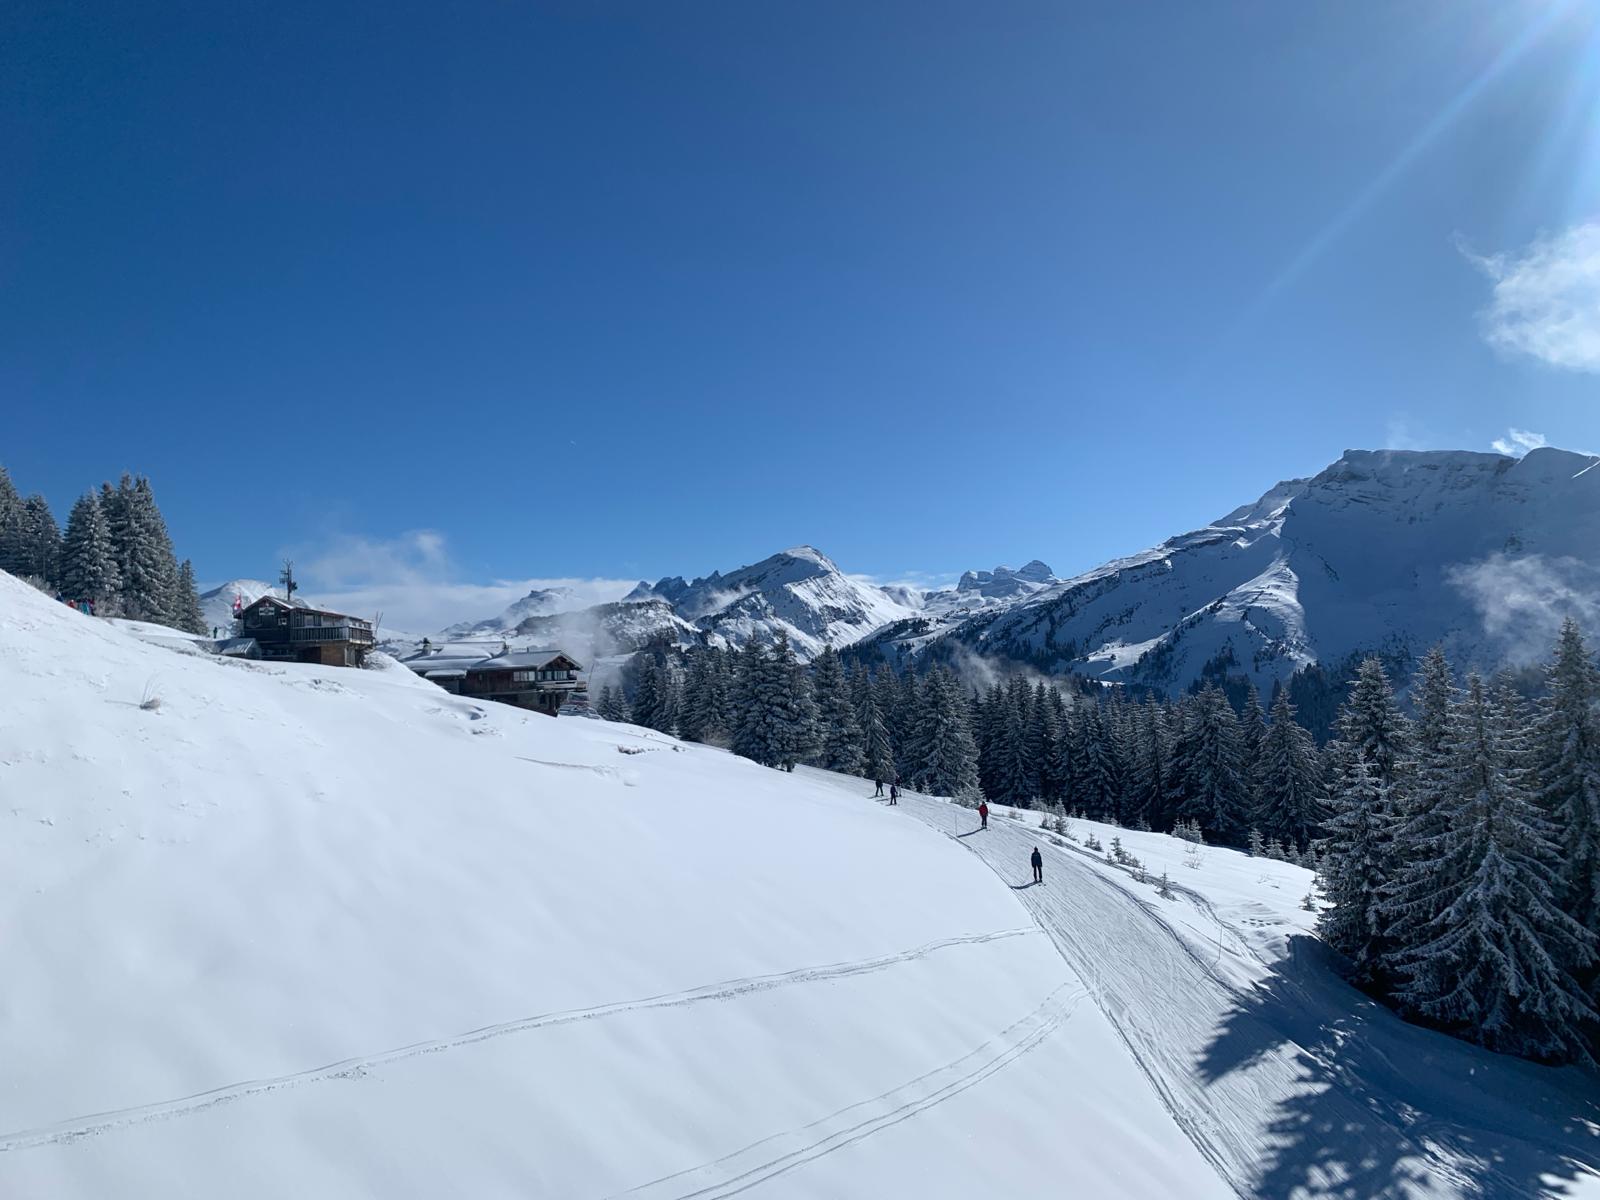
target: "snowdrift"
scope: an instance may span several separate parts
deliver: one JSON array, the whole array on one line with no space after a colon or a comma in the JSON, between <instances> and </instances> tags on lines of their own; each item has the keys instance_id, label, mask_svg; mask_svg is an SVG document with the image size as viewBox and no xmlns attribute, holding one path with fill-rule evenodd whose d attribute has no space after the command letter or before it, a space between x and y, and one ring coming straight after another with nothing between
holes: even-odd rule
<instances>
[{"instance_id":1,"label":"snowdrift","mask_svg":"<svg viewBox=\"0 0 1600 1200\"><path fill-rule=\"evenodd\" d=\"M230 661L142 641L0 576L0 913L7 963L0 995L0 1194L50 1196L722 1196L757 1185L763 1195L972 1195L1217 1196L1230 1194L1171 1118L1054 946L993 872L938 831L829 782L784 775L631 727L544 718L448 696L397 667L367 671Z\"/></svg>"}]
</instances>

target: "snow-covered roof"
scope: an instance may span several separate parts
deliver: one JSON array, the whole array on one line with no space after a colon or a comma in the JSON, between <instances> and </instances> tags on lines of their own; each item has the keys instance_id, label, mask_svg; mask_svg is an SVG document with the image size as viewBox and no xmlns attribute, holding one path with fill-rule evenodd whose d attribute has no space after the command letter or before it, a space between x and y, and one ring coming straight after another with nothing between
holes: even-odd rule
<instances>
[{"instance_id":1,"label":"snow-covered roof","mask_svg":"<svg viewBox=\"0 0 1600 1200\"><path fill-rule=\"evenodd\" d=\"M461 652L442 653L438 652L423 652L409 656L401 660L402 665L421 675L428 676L445 672L459 672L464 674L466 670L486 661L490 656L487 652L466 650Z\"/></svg>"},{"instance_id":2,"label":"snow-covered roof","mask_svg":"<svg viewBox=\"0 0 1600 1200\"><path fill-rule=\"evenodd\" d=\"M245 637L235 637L220 640L214 644L217 653L225 656L246 655L258 646L255 638Z\"/></svg>"},{"instance_id":3,"label":"snow-covered roof","mask_svg":"<svg viewBox=\"0 0 1600 1200\"><path fill-rule=\"evenodd\" d=\"M476 669L494 670L513 669L543 669L558 659L566 660L576 669L582 669L581 665L560 650L529 650L527 651L514 651L499 655L476 664Z\"/></svg>"}]
</instances>

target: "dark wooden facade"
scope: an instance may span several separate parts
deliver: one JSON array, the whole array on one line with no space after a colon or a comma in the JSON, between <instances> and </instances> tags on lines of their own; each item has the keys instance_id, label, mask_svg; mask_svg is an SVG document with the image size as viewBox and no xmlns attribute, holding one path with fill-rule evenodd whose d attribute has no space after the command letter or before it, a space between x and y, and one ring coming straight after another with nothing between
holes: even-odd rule
<instances>
[{"instance_id":1,"label":"dark wooden facade","mask_svg":"<svg viewBox=\"0 0 1600 1200\"><path fill-rule=\"evenodd\" d=\"M259 646L262 657L270 660L303 662L334 666L360 666L376 642L371 622L349 615L291 604L272 596L265 596L243 609L239 617L239 636L254 639Z\"/></svg>"},{"instance_id":2,"label":"dark wooden facade","mask_svg":"<svg viewBox=\"0 0 1600 1200\"><path fill-rule=\"evenodd\" d=\"M470 666L460 684L460 694L509 704L554 716L565 702L583 687L579 677L581 665L559 651L522 651L504 653Z\"/></svg>"}]
</instances>

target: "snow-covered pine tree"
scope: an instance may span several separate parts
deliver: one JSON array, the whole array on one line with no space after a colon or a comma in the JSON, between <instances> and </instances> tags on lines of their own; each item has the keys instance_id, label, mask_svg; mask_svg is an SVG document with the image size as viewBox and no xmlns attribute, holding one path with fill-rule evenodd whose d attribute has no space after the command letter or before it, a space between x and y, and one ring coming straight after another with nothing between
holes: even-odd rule
<instances>
[{"instance_id":1,"label":"snow-covered pine tree","mask_svg":"<svg viewBox=\"0 0 1600 1200\"><path fill-rule=\"evenodd\" d=\"M1129 817L1134 822L1142 821L1152 828L1169 828L1173 816L1166 799L1169 783L1169 761L1165 712L1153 695L1140 705L1131 741Z\"/></svg>"},{"instance_id":2,"label":"snow-covered pine tree","mask_svg":"<svg viewBox=\"0 0 1600 1200\"><path fill-rule=\"evenodd\" d=\"M173 626L177 619L176 595L178 580L178 568L167 529L155 501L148 479L142 476L135 479L125 474L109 503L103 490L102 505L108 507L108 516L122 580L121 607L129 618Z\"/></svg>"},{"instance_id":3,"label":"snow-covered pine tree","mask_svg":"<svg viewBox=\"0 0 1600 1200\"><path fill-rule=\"evenodd\" d=\"M1267 733L1266 721L1257 687L1252 681L1247 688L1245 700L1239 714L1241 751L1244 775L1249 789L1249 801L1253 811L1260 803L1261 760Z\"/></svg>"},{"instance_id":4,"label":"snow-covered pine tree","mask_svg":"<svg viewBox=\"0 0 1600 1200\"><path fill-rule=\"evenodd\" d=\"M1443 1028L1495 1050L1551 1062L1595 1061L1586 1037L1600 1017L1575 973L1596 961L1596 937L1562 910L1557 899L1559 848L1552 829L1522 784L1525 736L1515 723L1514 701L1503 695L1491 700L1482 681L1474 675L1468 681L1454 739L1454 776L1444 830L1428 849L1431 873L1446 902L1430 927L1435 937L1409 951L1403 995L1410 1006Z\"/></svg>"},{"instance_id":5,"label":"snow-covered pine tree","mask_svg":"<svg viewBox=\"0 0 1600 1200\"><path fill-rule=\"evenodd\" d=\"M1059 799L1060 790L1054 775L1055 746L1059 733L1058 709L1053 694L1056 690L1048 687L1041 681L1035 686L1027 735L1027 754L1034 777L1034 792L1044 806L1054 805Z\"/></svg>"},{"instance_id":6,"label":"snow-covered pine tree","mask_svg":"<svg viewBox=\"0 0 1600 1200\"><path fill-rule=\"evenodd\" d=\"M774 761L769 743L769 722L764 702L767 649L761 638L751 637L738 653L733 680L731 748L735 754L765 765L773 765Z\"/></svg>"},{"instance_id":7,"label":"snow-covered pine tree","mask_svg":"<svg viewBox=\"0 0 1600 1200\"><path fill-rule=\"evenodd\" d=\"M769 746L773 755L773 765L790 772L811 753L818 736L816 708L812 698L810 681L797 660L785 632L781 630L765 663L765 699L769 715Z\"/></svg>"},{"instance_id":8,"label":"snow-covered pine tree","mask_svg":"<svg viewBox=\"0 0 1600 1200\"><path fill-rule=\"evenodd\" d=\"M59 586L61 547L60 530L45 498L36 492L24 499L17 529L16 562L21 576L52 592Z\"/></svg>"},{"instance_id":9,"label":"snow-covered pine tree","mask_svg":"<svg viewBox=\"0 0 1600 1200\"><path fill-rule=\"evenodd\" d=\"M1362 662L1356 681L1336 723L1339 739L1331 754L1336 764L1330 807L1335 815L1327 824L1325 875L1329 883L1324 891L1336 907L1323 915L1324 938L1353 959L1356 981L1381 991L1387 989L1386 965L1393 946L1387 930L1389 915L1384 903L1398 869L1394 841L1411 741L1409 723L1399 709L1380 661L1371 656Z\"/></svg>"},{"instance_id":10,"label":"snow-covered pine tree","mask_svg":"<svg viewBox=\"0 0 1600 1200\"><path fill-rule=\"evenodd\" d=\"M1313 737L1296 722L1287 689L1279 689L1273 704L1272 720L1262 739L1257 772L1257 803L1254 822L1267 842L1275 840L1298 851L1307 845L1322 815L1324 807L1320 777L1320 766Z\"/></svg>"},{"instance_id":11,"label":"snow-covered pine tree","mask_svg":"<svg viewBox=\"0 0 1600 1200\"><path fill-rule=\"evenodd\" d=\"M174 596L176 604L176 627L190 633L204 635L208 632L201 606L192 562L185 558L179 567Z\"/></svg>"},{"instance_id":12,"label":"snow-covered pine tree","mask_svg":"<svg viewBox=\"0 0 1600 1200\"><path fill-rule=\"evenodd\" d=\"M23 502L5 468L0 466L0 569L19 577L24 576L23 564L25 553L23 543Z\"/></svg>"},{"instance_id":13,"label":"snow-covered pine tree","mask_svg":"<svg viewBox=\"0 0 1600 1200\"><path fill-rule=\"evenodd\" d=\"M97 615L115 615L113 602L120 592L120 580L108 525L96 494L91 491L79 498L70 512L64 541L61 588L66 598L73 601L92 601Z\"/></svg>"},{"instance_id":14,"label":"snow-covered pine tree","mask_svg":"<svg viewBox=\"0 0 1600 1200\"><path fill-rule=\"evenodd\" d=\"M1019 710L1019 692L1014 686L1003 690L997 689L985 708L991 731L991 777L987 782L980 780L986 796L995 802L1024 808L1032 806L1036 774L1027 757L1023 714Z\"/></svg>"},{"instance_id":15,"label":"snow-covered pine tree","mask_svg":"<svg viewBox=\"0 0 1600 1200\"><path fill-rule=\"evenodd\" d=\"M1559 896L1564 909L1587 928L1600 936L1600 706L1600 679L1577 623L1569 617L1563 624L1547 674L1547 695L1541 700L1533 732L1532 757L1538 783L1537 802L1553 826L1561 853Z\"/></svg>"},{"instance_id":16,"label":"snow-covered pine tree","mask_svg":"<svg viewBox=\"0 0 1600 1200\"><path fill-rule=\"evenodd\" d=\"M816 762L825 769L859 775L864 759L862 731L847 679L837 652L828 643L812 662L811 684L816 712L817 734Z\"/></svg>"},{"instance_id":17,"label":"snow-covered pine tree","mask_svg":"<svg viewBox=\"0 0 1600 1200\"><path fill-rule=\"evenodd\" d=\"M914 741L917 755L911 777L917 788L936 795L954 797L973 794L978 790L977 747L969 726L968 709L961 696L958 684L944 667L935 667L927 676L921 687L920 719Z\"/></svg>"},{"instance_id":18,"label":"snow-covered pine tree","mask_svg":"<svg viewBox=\"0 0 1600 1200\"><path fill-rule=\"evenodd\" d=\"M628 722L628 714L624 694L620 687L613 688L611 684L606 684L601 689L596 709L597 713L602 719L612 722Z\"/></svg>"},{"instance_id":19,"label":"snow-covered pine tree","mask_svg":"<svg viewBox=\"0 0 1600 1200\"><path fill-rule=\"evenodd\" d=\"M1460 700L1451 668L1440 645L1433 647L1425 657L1413 683L1412 697L1416 717L1411 727L1404 790L1397 799L1393 833L1392 874L1380 899L1381 921L1389 943L1385 970L1390 978L1398 978L1410 952L1436 936L1435 922L1447 902L1432 869L1438 844L1455 809ZM1412 991L1433 992L1435 987L1419 976L1420 964L1412 963L1409 972ZM1416 1012L1403 989L1394 997L1403 1011Z\"/></svg>"},{"instance_id":20,"label":"snow-covered pine tree","mask_svg":"<svg viewBox=\"0 0 1600 1200\"><path fill-rule=\"evenodd\" d=\"M875 680L870 680L864 671L857 676L857 707L858 721L863 733L863 761L862 774L867 778L882 782L890 781L894 775L894 752L887 725L879 704L880 693Z\"/></svg>"},{"instance_id":21,"label":"snow-covered pine tree","mask_svg":"<svg viewBox=\"0 0 1600 1200\"><path fill-rule=\"evenodd\" d=\"M1176 771L1182 782L1183 800L1179 814L1196 821L1210 841L1237 846L1244 843L1249 812L1249 787L1244 775L1238 720L1223 691L1212 685L1195 697L1193 713L1175 753Z\"/></svg>"},{"instance_id":22,"label":"snow-covered pine tree","mask_svg":"<svg viewBox=\"0 0 1600 1200\"><path fill-rule=\"evenodd\" d=\"M1391 790L1363 757L1351 751L1339 769L1339 783L1332 800L1333 815L1326 823L1328 853L1321 870L1324 896L1334 905L1322 913L1317 926L1325 941L1351 958L1358 982L1371 983L1380 978L1380 963L1390 950L1379 908L1387 889L1392 868L1392 811Z\"/></svg>"},{"instance_id":23,"label":"snow-covered pine tree","mask_svg":"<svg viewBox=\"0 0 1600 1200\"><path fill-rule=\"evenodd\" d=\"M699 743L706 741L709 734L709 725L704 706L704 697L708 687L708 662L700 647L689 652L679 697L678 726L678 735L682 740Z\"/></svg>"},{"instance_id":24,"label":"snow-covered pine tree","mask_svg":"<svg viewBox=\"0 0 1600 1200\"><path fill-rule=\"evenodd\" d=\"M662 662L651 651L641 653L634 689L632 716L634 723L666 733L672 733L675 705L671 678Z\"/></svg>"},{"instance_id":25,"label":"snow-covered pine tree","mask_svg":"<svg viewBox=\"0 0 1600 1200\"><path fill-rule=\"evenodd\" d=\"M886 769L881 777L886 783L892 781L903 767L902 759L903 745L898 739L902 734L896 711L900 698L900 689L891 669L882 665L873 675L870 686L874 709L883 726L889 751ZM863 717L863 725L869 735L869 753L871 728Z\"/></svg>"}]
</instances>

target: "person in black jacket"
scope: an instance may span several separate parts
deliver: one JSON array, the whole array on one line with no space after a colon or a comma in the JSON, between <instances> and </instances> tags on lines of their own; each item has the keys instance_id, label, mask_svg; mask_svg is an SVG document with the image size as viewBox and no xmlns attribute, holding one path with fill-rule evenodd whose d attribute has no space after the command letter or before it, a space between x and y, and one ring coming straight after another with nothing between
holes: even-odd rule
<instances>
[{"instance_id":1,"label":"person in black jacket","mask_svg":"<svg viewBox=\"0 0 1600 1200\"><path fill-rule=\"evenodd\" d=\"M1036 846L1032 852L1030 858L1032 869L1034 883L1042 883L1042 857L1039 850Z\"/></svg>"}]
</instances>

